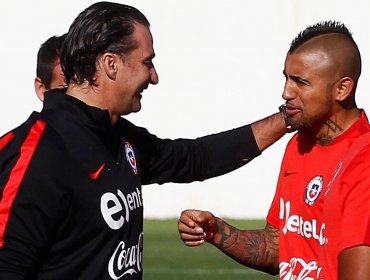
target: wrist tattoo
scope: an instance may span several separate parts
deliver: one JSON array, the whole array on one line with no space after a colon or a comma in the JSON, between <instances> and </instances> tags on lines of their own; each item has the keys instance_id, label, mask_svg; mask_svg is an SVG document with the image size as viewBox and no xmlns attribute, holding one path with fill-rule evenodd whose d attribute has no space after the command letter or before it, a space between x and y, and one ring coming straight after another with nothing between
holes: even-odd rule
<instances>
[{"instance_id":1,"label":"wrist tattoo","mask_svg":"<svg viewBox=\"0 0 370 280\"><path fill-rule=\"evenodd\" d=\"M278 237L279 239L278 230L273 227L259 230L239 230L227 224L223 224L221 229L220 227L218 231L222 236L213 244L222 251L235 260L249 267L262 270L267 272L278 268L278 250L279 246Z\"/></svg>"}]
</instances>

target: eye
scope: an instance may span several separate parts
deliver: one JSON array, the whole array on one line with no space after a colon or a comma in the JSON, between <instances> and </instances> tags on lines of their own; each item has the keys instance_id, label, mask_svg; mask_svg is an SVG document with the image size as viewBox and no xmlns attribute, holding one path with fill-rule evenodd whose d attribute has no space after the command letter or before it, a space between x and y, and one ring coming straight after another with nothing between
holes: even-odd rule
<instances>
[{"instance_id":1,"label":"eye","mask_svg":"<svg viewBox=\"0 0 370 280\"><path fill-rule=\"evenodd\" d=\"M288 79L288 76L286 72L285 73L285 69L282 73L285 81L286 83Z\"/></svg>"},{"instance_id":2,"label":"eye","mask_svg":"<svg viewBox=\"0 0 370 280\"><path fill-rule=\"evenodd\" d=\"M146 60L145 62L144 60L144 65L149 68L153 68L154 66L153 62L151 61L153 60Z\"/></svg>"},{"instance_id":3,"label":"eye","mask_svg":"<svg viewBox=\"0 0 370 280\"><path fill-rule=\"evenodd\" d=\"M293 76L291 77L294 82L298 85L307 86L311 84L306 80L300 77L296 76Z\"/></svg>"},{"instance_id":4,"label":"eye","mask_svg":"<svg viewBox=\"0 0 370 280\"><path fill-rule=\"evenodd\" d=\"M297 79L297 83L303 85L309 85L309 82L303 79L299 79L301 78Z\"/></svg>"}]
</instances>

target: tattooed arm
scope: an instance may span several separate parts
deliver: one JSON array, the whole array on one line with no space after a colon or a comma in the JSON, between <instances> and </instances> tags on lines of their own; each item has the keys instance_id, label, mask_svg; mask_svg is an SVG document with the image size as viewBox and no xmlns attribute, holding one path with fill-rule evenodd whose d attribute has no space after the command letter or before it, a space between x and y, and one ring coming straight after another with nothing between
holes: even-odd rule
<instances>
[{"instance_id":1,"label":"tattooed arm","mask_svg":"<svg viewBox=\"0 0 370 280\"><path fill-rule=\"evenodd\" d=\"M199 246L205 242L209 242L219 249L224 253L238 262L246 266L272 274L278 274L279 234L278 229L268 224L266 225L265 229L255 230L240 230L228 224L221 219L214 216L210 212L198 210L184 210L181 215L178 222L178 227L181 239L188 246Z\"/></svg>"}]
</instances>

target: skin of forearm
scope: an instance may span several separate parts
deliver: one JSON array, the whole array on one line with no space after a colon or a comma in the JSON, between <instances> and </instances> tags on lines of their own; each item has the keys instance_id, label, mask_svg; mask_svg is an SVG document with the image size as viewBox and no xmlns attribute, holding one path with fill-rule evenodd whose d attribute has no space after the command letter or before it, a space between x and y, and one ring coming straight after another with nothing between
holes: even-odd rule
<instances>
[{"instance_id":1,"label":"skin of forearm","mask_svg":"<svg viewBox=\"0 0 370 280\"><path fill-rule=\"evenodd\" d=\"M261 120L255 122L251 124L251 128L253 132L255 139L260 151L264 150L275 142L283 136L287 131L286 125L285 123L283 114L279 112Z\"/></svg>"},{"instance_id":2,"label":"skin of forearm","mask_svg":"<svg viewBox=\"0 0 370 280\"><path fill-rule=\"evenodd\" d=\"M217 219L217 232L214 237L210 242L212 244L224 253L236 261L248 267L274 275L278 274L279 270L279 263L278 259L279 255L279 234L277 229L269 225L267 225L265 229L257 230L240 230L228 224L224 221L218 218Z\"/></svg>"}]
</instances>

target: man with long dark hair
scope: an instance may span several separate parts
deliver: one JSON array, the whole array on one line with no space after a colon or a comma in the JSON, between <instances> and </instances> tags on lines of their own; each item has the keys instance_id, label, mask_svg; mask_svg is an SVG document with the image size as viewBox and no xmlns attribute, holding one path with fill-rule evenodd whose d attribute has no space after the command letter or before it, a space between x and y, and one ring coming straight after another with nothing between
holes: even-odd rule
<instances>
[{"instance_id":1,"label":"man with long dark hair","mask_svg":"<svg viewBox=\"0 0 370 280\"><path fill-rule=\"evenodd\" d=\"M182 183L200 181L227 173L244 165L258 155L287 131L283 113L278 113L249 125L197 139L161 139L121 117L140 110L143 91L158 83L158 75L153 64L154 54L152 37L146 17L134 7L108 2L99 2L82 11L72 24L66 36L61 53L61 63L68 88L48 91L45 95L42 113L33 113L25 123L0 138L0 279L100 279L141 279L143 272L143 203L141 186L145 184L173 182Z\"/></svg>"}]
</instances>

